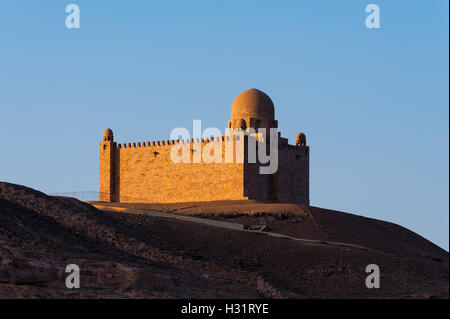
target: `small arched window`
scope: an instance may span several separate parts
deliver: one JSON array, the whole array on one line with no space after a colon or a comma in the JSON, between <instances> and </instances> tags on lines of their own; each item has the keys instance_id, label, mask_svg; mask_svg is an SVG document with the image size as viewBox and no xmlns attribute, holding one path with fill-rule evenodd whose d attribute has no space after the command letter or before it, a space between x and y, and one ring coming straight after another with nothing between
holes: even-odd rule
<instances>
[{"instance_id":1,"label":"small arched window","mask_svg":"<svg viewBox=\"0 0 450 319\"><path fill-rule=\"evenodd\" d=\"M240 129L245 130L247 129L247 125L245 120L244 119L240 119L239 122L239 127Z\"/></svg>"}]
</instances>

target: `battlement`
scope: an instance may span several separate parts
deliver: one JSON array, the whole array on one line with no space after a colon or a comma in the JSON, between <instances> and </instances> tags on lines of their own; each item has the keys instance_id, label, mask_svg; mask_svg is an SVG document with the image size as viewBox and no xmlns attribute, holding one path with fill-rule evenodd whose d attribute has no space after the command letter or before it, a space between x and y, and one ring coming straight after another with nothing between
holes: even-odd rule
<instances>
[{"instance_id":1,"label":"battlement","mask_svg":"<svg viewBox=\"0 0 450 319\"><path fill-rule=\"evenodd\" d=\"M286 150L291 151L302 151L308 154L309 148L308 146L303 146L287 144L286 147L285 145Z\"/></svg>"},{"instance_id":2,"label":"battlement","mask_svg":"<svg viewBox=\"0 0 450 319\"><path fill-rule=\"evenodd\" d=\"M117 144L117 148L121 149L142 148L163 147L184 144L208 144L214 142L222 142L229 141L231 136L221 136L213 138L214 137L208 138L198 138L171 140L148 141L144 142L137 142L129 143ZM234 136L233 140L239 140L239 136Z\"/></svg>"},{"instance_id":3,"label":"battlement","mask_svg":"<svg viewBox=\"0 0 450 319\"><path fill-rule=\"evenodd\" d=\"M204 138L198 138L170 140L146 141L141 142L121 143L118 144L114 143L114 147L125 150L127 149L140 148L153 148L170 147L176 145L183 145L190 144L188 145L201 144L208 144L216 142L228 142L232 140L235 142L239 141L245 136L258 140L257 136L248 135L244 134L234 134L232 135L220 136L216 137ZM296 145L288 144L287 139L281 138L280 137L278 147L281 149L293 150L295 151L302 150L306 151L310 148L305 145Z\"/></svg>"}]
</instances>

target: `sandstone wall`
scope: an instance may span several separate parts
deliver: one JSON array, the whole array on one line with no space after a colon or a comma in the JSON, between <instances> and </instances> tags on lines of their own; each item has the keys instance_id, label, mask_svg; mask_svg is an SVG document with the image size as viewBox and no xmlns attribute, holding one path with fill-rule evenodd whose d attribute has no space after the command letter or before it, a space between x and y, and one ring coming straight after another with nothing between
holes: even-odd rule
<instances>
[{"instance_id":1,"label":"sandstone wall","mask_svg":"<svg viewBox=\"0 0 450 319\"><path fill-rule=\"evenodd\" d=\"M100 142L100 201L141 202L158 202L162 203L200 201L251 199L273 202L285 202L309 204L309 147L287 145L287 140L279 146L278 169L274 175L263 175L259 174L260 163L237 163L236 148L242 151L248 148L235 140L232 143L232 163L226 163L226 143L214 141L196 142L191 141L185 144L189 147L189 157L190 163L174 163L170 158L171 148L175 146L173 141L138 143L119 145L111 141ZM220 143L222 148L222 163L194 163L194 155L201 145L202 149L214 143Z\"/></svg>"},{"instance_id":2,"label":"sandstone wall","mask_svg":"<svg viewBox=\"0 0 450 319\"><path fill-rule=\"evenodd\" d=\"M309 146L293 146L289 145L286 147L281 147L279 151L279 167L277 172L273 177L273 189L277 202L291 202L309 205Z\"/></svg>"},{"instance_id":3,"label":"sandstone wall","mask_svg":"<svg viewBox=\"0 0 450 319\"><path fill-rule=\"evenodd\" d=\"M149 145L143 144L134 146L117 148L116 155L117 168L115 172L116 190L118 194L118 200L122 202L158 202L162 203L173 202L202 201L245 199L243 189L243 163L225 163L225 143L222 143L222 163L194 163L194 152L189 151L191 163L174 163L170 157L171 145ZM200 145L205 148L208 143L189 143L190 150L195 149Z\"/></svg>"},{"instance_id":4,"label":"sandstone wall","mask_svg":"<svg viewBox=\"0 0 450 319\"><path fill-rule=\"evenodd\" d=\"M291 203L297 203L309 205L309 147L305 146L296 146L288 145L284 146L280 145L278 155L278 168L276 173L272 175L263 175L259 174L260 163L246 163L244 170L244 193L248 198L263 201Z\"/></svg>"},{"instance_id":5,"label":"sandstone wall","mask_svg":"<svg viewBox=\"0 0 450 319\"><path fill-rule=\"evenodd\" d=\"M114 200L113 180L115 167L114 166L114 156L115 148L116 144L112 141L104 141L100 143L100 161L99 173L99 200L108 202Z\"/></svg>"}]
</instances>

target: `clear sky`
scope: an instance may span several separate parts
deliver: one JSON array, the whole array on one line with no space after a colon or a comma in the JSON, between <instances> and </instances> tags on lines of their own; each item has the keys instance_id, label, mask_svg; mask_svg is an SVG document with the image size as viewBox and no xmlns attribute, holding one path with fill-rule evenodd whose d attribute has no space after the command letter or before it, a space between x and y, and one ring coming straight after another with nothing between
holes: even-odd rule
<instances>
[{"instance_id":1,"label":"clear sky","mask_svg":"<svg viewBox=\"0 0 450 319\"><path fill-rule=\"evenodd\" d=\"M0 0L0 180L22 184L47 192L98 190L98 149L103 130L111 126L119 143L168 139L171 129L178 127L191 128L193 119L201 119L204 127L225 128L233 99L240 92L253 87L264 91L273 99L280 131L294 143L297 132L304 131L311 149L311 204L399 223L447 249L449 245L449 35L448 0L410 1L373 1L369 0L329 1L244 1L96 0L48 1ZM70 2L79 5L81 12L81 29L67 29L65 8ZM381 29L367 29L365 7L371 3L379 4L381 12Z\"/></svg>"}]
</instances>

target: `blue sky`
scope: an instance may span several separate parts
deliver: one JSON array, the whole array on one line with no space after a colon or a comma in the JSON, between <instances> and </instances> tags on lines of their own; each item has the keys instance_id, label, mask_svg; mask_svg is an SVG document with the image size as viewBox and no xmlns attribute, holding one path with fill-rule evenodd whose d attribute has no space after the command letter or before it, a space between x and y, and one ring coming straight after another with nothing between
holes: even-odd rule
<instances>
[{"instance_id":1,"label":"blue sky","mask_svg":"<svg viewBox=\"0 0 450 319\"><path fill-rule=\"evenodd\" d=\"M171 129L178 127L192 128L192 119L201 119L204 127L225 128L233 99L241 91L254 87L266 92L274 100L280 132L293 143L298 132L305 131L311 150L311 204L394 222L409 228L449 250L449 101L448 0L414 1L194 1L100 1L42 1L0 0L0 180L22 184L47 192L98 190L98 144L105 128L112 127L118 142L129 142L168 139ZM78 4L81 11L81 28L77 30L65 28L65 6L70 3ZM381 11L381 29L365 28L365 7L371 3L379 4Z\"/></svg>"}]
</instances>

